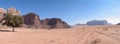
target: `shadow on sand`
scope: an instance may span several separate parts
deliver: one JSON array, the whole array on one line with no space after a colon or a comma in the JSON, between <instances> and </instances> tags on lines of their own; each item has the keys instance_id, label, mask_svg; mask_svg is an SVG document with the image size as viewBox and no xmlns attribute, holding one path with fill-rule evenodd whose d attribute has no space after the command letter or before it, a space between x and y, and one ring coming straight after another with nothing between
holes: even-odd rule
<instances>
[{"instance_id":1,"label":"shadow on sand","mask_svg":"<svg viewBox=\"0 0 120 44\"><path fill-rule=\"evenodd\" d=\"M0 30L0 32L12 32L14 31L8 30Z\"/></svg>"}]
</instances>

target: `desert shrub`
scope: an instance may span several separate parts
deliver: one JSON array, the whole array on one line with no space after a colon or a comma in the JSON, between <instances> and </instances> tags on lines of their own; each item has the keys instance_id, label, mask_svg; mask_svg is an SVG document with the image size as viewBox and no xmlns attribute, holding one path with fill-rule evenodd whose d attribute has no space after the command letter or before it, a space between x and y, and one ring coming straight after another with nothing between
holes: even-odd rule
<instances>
[{"instance_id":1,"label":"desert shrub","mask_svg":"<svg viewBox=\"0 0 120 44\"><path fill-rule=\"evenodd\" d=\"M97 44L101 42L101 40L100 39L96 39L92 41L91 44Z\"/></svg>"},{"instance_id":2,"label":"desert shrub","mask_svg":"<svg viewBox=\"0 0 120 44\"><path fill-rule=\"evenodd\" d=\"M103 30L109 30L109 28L103 28Z\"/></svg>"}]
</instances>

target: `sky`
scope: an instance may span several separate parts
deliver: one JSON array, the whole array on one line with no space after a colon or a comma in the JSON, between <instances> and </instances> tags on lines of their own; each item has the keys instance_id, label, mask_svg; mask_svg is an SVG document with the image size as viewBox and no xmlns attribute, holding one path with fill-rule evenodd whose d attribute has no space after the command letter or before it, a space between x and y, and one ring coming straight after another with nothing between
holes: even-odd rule
<instances>
[{"instance_id":1,"label":"sky","mask_svg":"<svg viewBox=\"0 0 120 44\"><path fill-rule=\"evenodd\" d=\"M40 19L51 18L60 18L64 21L71 25L74 25L78 23L83 24L84 24L88 21L93 20L106 20L110 23L115 24L120 23L120 0L0 0L0 7L3 8L8 9L6 8L14 7L21 11L21 15L24 15L30 12L31 12L35 13L39 15Z\"/></svg>"}]
</instances>

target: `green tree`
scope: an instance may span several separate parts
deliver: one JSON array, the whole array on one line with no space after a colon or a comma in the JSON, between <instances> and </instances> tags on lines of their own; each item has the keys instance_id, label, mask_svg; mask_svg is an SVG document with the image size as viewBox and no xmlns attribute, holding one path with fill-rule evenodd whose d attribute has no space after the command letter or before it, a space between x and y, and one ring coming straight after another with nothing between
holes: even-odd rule
<instances>
[{"instance_id":1,"label":"green tree","mask_svg":"<svg viewBox=\"0 0 120 44\"><path fill-rule=\"evenodd\" d=\"M15 27L20 27L23 23L23 18L20 16L16 15L6 14L4 18L2 19L6 22L3 23L3 25L11 26L13 29L13 33L15 31L14 28Z\"/></svg>"}]
</instances>

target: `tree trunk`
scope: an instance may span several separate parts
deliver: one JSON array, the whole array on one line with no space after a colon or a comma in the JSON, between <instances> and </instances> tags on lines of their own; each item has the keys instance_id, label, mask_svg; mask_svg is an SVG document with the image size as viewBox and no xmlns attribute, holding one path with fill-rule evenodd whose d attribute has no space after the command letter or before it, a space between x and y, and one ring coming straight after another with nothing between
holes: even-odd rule
<instances>
[{"instance_id":1,"label":"tree trunk","mask_svg":"<svg viewBox=\"0 0 120 44\"><path fill-rule=\"evenodd\" d=\"M15 30L14 29L14 25L13 28L13 33Z\"/></svg>"}]
</instances>

